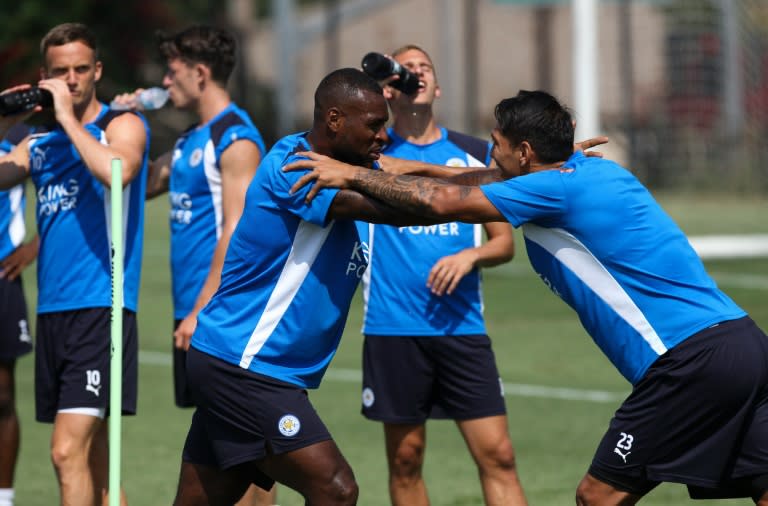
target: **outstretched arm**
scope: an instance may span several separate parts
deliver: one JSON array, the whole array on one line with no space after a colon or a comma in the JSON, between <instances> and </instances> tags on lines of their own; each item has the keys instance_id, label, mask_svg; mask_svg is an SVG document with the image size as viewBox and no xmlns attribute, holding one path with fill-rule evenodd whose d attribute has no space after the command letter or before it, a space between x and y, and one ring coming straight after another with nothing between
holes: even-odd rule
<instances>
[{"instance_id":1,"label":"outstretched arm","mask_svg":"<svg viewBox=\"0 0 768 506\"><path fill-rule=\"evenodd\" d=\"M314 183L306 198L307 202L311 201L320 189L329 187L354 190L372 197L395 209L401 214L424 217L433 222L458 221L477 223L492 221L506 221L505 217L491 204L479 188L452 184L442 180L415 176L398 176L346 164L316 153L309 152L305 154L309 159L296 161L284 167L285 171L315 169L301 177L290 190L294 192L313 181Z\"/></svg>"},{"instance_id":2,"label":"outstretched arm","mask_svg":"<svg viewBox=\"0 0 768 506\"><path fill-rule=\"evenodd\" d=\"M502 180L501 171L496 168L478 167L450 167L418 161L401 159L381 154L379 161L379 165L384 172L396 175L412 175L426 177L438 178L458 184L478 185Z\"/></svg>"},{"instance_id":3,"label":"outstretched arm","mask_svg":"<svg viewBox=\"0 0 768 506\"><path fill-rule=\"evenodd\" d=\"M396 175L410 175L426 177L439 178L455 184L471 186L478 186L504 180L502 173L493 160L489 167L465 167L461 168L430 164L425 162L398 158L385 155L380 155L379 165L384 172ZM607 136L597 136L574 144L574 151L582 151L588 156L602 157L602 153L597 151L586 151L592 148L610 142Z\"/></svg>"}]
</instances>

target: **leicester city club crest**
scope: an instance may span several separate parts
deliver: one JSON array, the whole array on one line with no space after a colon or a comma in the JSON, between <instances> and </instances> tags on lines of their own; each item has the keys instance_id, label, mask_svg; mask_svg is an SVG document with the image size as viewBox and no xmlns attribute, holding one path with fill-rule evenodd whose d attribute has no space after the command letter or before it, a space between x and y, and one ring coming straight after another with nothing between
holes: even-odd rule
<instances>
[{"instance_id":1,"label":"leicester city club crest","mask_svg":"<svg viewBox=\"0 0 768 506\"><path fill-rule=\"evenodd\" d=\"M196 148L191 154L189 158L189 163L190 167L194 167L198 165L202 159L203 157L203 150L200 148Z\"/></svg>"},{"instance_id":2,"label":"leicester city club crest","mask_svg":"<svg viewBox=\"0 0 768 506\"><path fill-rule=\"evenodd\" d=\"M295 436L300 430L301 424L299 420L295 415L287 414L280 418L278 424L278 428L281 434L285 436L290 437Z\"/></svg>"},{"instance_id":3,"label":"leicester city club crest","mask_svg":"<svg viewBox=\"0 0 768 506\"><path fill-rule=\"evenodd\" d=\"M371 388L367 387L362 390L362 402L365 408L369 408L373 405L375 398L374 394Z\"/></svg>"}]
</instances>

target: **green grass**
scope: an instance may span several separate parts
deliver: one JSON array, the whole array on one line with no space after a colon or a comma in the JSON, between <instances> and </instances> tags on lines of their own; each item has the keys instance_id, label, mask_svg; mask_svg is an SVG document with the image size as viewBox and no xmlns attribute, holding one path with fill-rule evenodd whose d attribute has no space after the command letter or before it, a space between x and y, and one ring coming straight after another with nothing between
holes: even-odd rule
<instances>
[{"instance_id":1,"label":"green grass","mask_svg":"<svg viewBox=\"0 0 768 506\"><path fill-rule=\"evenodd\" d=\"M539 281L526 262L521 239L518 234L518 257L510 264L485 272L486 315L500 371L506 383L608 391L622 396L630 389L583 331L574 314ZM139 319L141 349L145 358L140 367L139 415L123 419L123 482L131 505L170 505L175 492L181 449L192 412L173 407L170 369L166 357L170 349L171 309L167 251L166 201L149 202ZM575 487L587 468L600 437L619 402L588 402L508 395L509 431L516 448L521 478L531 505L572 505ZM360 383L342 379L340 372L360 369L360 299L356 298L340 349L321 388L309 395L353 468L361 488L361 505L387 505L386 467L381 426L360 416ZM51 426L34 422L33 360L30 355L19 361L17 372L17 397L22 426L22 449L16 476L17 504L27 506L48 506L57 502L57 488L48 453ZM473 463L454 424L446 421L429 422L425 475L433 505L453 506L482 504L481 492ZM689 234L765 232L765 201L688 196L664 196L663 202ZM763 326L768 329L768 259L741 261L722 261L707 263L720 285ZM683 486L663 485L649 495L643 504L663 506L685 503L688 497ZM296 493L281 487L278 498L282 506L303 504ZM34 275L31 271L25 277L30 302L34 302ZM762 287L740 286L740 276L763 281ZM721 501L716 504L745 504L749 501Z\"/></svg>"}]
</instances>

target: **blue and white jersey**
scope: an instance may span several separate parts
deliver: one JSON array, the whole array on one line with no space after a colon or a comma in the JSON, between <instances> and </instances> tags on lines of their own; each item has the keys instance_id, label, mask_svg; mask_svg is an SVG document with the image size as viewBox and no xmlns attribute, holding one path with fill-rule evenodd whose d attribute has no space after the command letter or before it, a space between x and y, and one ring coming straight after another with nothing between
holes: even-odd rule
<instances>
[{"instance_id":1,"label":"blue and white jersey","mask_svg":"<svg viewBox=\"0 0 768 506\"><path fill-rule=\"evenodd\" d=\"M269 152L260 165L246 195L244 211L230 241L218 291L199 315L197 328L190 344L199 350L254 372L306 388L316 388L337 349L354 291L368 263L367 245L359 240L354 221L329 220L328 211L338 190L323 188L309 206L304 202L309 186L290 195L290 188L304 172L282 172L281 167L297 159L295 152L310 149L304 133L283 137Z\"/></svg>"},{"instance_id":2,"label":"blue and white jersey","mask_svg":"<svg viewBox=\"0 0 768 506\"><path fill-rule=\"evenodd\" d=\"M485 334L480 269L475 269L462 279L452 295L435 296L426 285L430 270L439 259L465 249L480 246L482 242L482 225L453 222L439 225L398 227L378 224L360 224L367 228L371 257L369 269L363 279L364 310L363 333L369 335L435 336ZM441 128L441 139L426 145L413 144L398 136L393 130L389 130L390 143L383 153L394 157L456 167L483 167L490 162L490 143Z\"/></svg>"},{"instance_id":3,"label":"blue and white jersey","mask_svg":"<svg viewBox=\"0 0 768 506\"><path fill-rule=\"evenodd\" d=\"M256 144L262 155L265 151L263 139L246 112L231 102L227 107L207 123L187 130L176 142L172 157L169 190L170 203L171 255L174 319L184 319L192 309L208 274L216 245L221 235L223 215L220 160L224 151L237 140L249 140Z\"/></svg>"},{"instance_id":4,"label":"blue and white jersey","mask_svg":"<svg viewBox=\"0 0 768 506\"><path fill-rule=\"evenodd\" d=\"M659 356L697 332L719 322L743 317L746 313L721 291L707 274L701 261L680 229L655 201L647 190L631 173L612 161L588 157L576 152L561 169L538 172L480 187L487 198L515 226L522 226L530 262L545 284L575 310L588 333L620 372L634 385Z\"/></svg>"},{"instance_id":5,"label":"blue and white jersey","mask_svg":"<svg viewBox=\"0 0 768 506\"><path fill-rule=\"evenodd\" d=\"M0 260L5 258L15 250L22 242L26 234L24 216L26 199L23 184L19 184L6 191L0 191ZM17 124L9 130L5 138L0 141L0 156L8 153L29 134L29 128L23 124Z\"/></svg>"},{"instance_id":6,"label":"blue and white jersey","mask_svg":"<svg viewBox=\"0 0 768 506\"><path fill-rule=\"evenodd\" d=\"M86 308L111 306L111 192L89 171L64 130L57 124L48 128L34 128L30 142L30 175L36 188L37 202L36 211L40 246L37 263L38 287L38 313L59 312ZM148 136L140 173L123 189L122 232L124 251L124 308L137 311L143 237L144 206L149 148L149 128L140 113ZM98 117L84 128L94 137L106 145L105 130L109 122L121 113L137 114L125 111L113 111L103 104Z\"/></svg>"}]
</instances>

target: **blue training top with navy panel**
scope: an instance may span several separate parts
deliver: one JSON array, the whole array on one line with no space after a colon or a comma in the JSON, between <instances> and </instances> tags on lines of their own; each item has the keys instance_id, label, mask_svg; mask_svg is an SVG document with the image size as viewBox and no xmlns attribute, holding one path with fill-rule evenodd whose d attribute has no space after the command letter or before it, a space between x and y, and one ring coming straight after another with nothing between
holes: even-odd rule
<instances>
[{"instance_id":1,"label":"blue training top with navy panel","mask_svg":"<svg viewBox=\"0 0 768 506\"><path fill-rule=\"evenodd\" d=\"M329 219L328 213L338 189L322 189L308 206L305 201L309 186L291 194L290 187L303 175L304 171L282 172L281 167L298 159L294 152L310 150L305 133L286 136L273 146L262 162L246 194L244 211L229 244L218 291L199 315L197 328L191 343L194 348L254 372L305 388L316 388L337 349L344 327L352 297L368 262L368 247L359 239L354 221Z\"/></svg>"},{"instance_id":2,"label":"blue training top with navy panel","mask_svg":"<svg viewBox=\"0 0 768 506\"><path fill-rule=\"evenodd\" d=\"M173 152L169 185L171 245L171 263L174 319L184 319L193 308L199 293L209 272L215 248L221 235L223 219L221 173L220 163L222 154L236 141L247 140L255 143L261 154L265 152L264 143L260 133L246 112L231 102L227 107L207 123L190 128L177 140Z\"/></svg>"},{"instance_id":3,"label":"blue training top with navy panel","mask_svg":"<svg viewBox=\"0 0 768 506\"><path fill-rule=\"evenodd\" d=\"M627 170L612 161L574 153L562 169L536 172L480 187L488 199L515 227L522 226L529 258L534 269L550 288L576 311L587 332L620 372L633 384L638 382L657 358L695 333L719 322L743 317L746 313L716 286L683 233L639 181Z\"/></svg>"}]
</instances>

